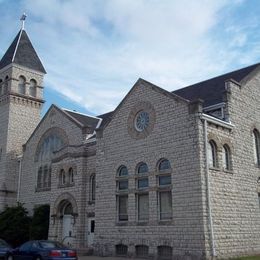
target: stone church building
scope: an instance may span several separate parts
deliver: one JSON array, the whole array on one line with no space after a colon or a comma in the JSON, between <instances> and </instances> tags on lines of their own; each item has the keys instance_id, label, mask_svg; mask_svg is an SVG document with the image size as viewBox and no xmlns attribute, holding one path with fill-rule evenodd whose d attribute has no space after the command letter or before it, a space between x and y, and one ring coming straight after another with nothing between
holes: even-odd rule
<instances>
[{"instance_id":1,"label":"stone church building","mask_svg":"<svg viewBox=\"0 0 260 260\"><path fill-rule=\"evenodd\" d=\"M82 251L93 250L95 254L105 256L116 255L157 259L200 259L225 258L241 255L260 254L260 64L253 65L171 92L142 79L138 80L114 111L95 117L60 108L53 104L42 119L40 115L44 99L43 79L46 72L25 30L21 29L0 61L0 211L7 205L15 205L17 201L22 202L32 215L34 208L47 203L50 208L49 238L77 248Z\"/></svg>"}]
</instances>

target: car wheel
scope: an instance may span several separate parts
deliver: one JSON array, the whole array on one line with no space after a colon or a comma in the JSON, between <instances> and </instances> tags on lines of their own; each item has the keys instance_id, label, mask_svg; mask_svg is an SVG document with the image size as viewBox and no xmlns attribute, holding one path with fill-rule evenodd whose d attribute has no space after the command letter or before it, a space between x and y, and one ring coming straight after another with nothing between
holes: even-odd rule
<instances>
[{"instance_id":1,"label":"car wheel","mask_svg":"<svg viewBox=\"0 0 260 260\"><path fill-rule=\"evenodd\" d=\"M8 255L6 259L9 260L14 260L14 257L12 255Z\"/></svg>"}]
</instances>

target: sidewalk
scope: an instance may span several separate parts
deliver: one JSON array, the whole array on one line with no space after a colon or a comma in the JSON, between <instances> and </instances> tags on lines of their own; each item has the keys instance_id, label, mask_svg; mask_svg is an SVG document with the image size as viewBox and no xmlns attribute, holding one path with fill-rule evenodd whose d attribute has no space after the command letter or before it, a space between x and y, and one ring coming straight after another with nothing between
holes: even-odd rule
<instances>
[{"instance_id":1,"label":"sidewalk","mask_svg":"<svg viewBox=\"0 0 260 260\"><path fill-rule=\"evenodd\" d=\"M133 258L117 257L106 257L90 256L79 256L79 258L78 256L79 260L131 260L129 259L134 260L132 259L138 260L137 258ZM139 259L142 260L144 259Z\"/></svg>"}]
</instances>

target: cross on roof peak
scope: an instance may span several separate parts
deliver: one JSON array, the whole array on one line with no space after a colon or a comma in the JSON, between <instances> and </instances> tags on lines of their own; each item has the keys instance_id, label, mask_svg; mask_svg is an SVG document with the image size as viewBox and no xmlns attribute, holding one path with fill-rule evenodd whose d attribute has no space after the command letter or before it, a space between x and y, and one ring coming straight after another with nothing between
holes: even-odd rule
<instances>
[{"instance_id":1,"label":"cross on roof peak","mask_svg":"<svg viewBox=\"0 0 260 260\"><path fill-rule=\"evenodd\" d=\"M27 16L24 12L20 19L21 23L22 21L21 30L24 30L25 22Z\"/></svg>"}]
</instances>

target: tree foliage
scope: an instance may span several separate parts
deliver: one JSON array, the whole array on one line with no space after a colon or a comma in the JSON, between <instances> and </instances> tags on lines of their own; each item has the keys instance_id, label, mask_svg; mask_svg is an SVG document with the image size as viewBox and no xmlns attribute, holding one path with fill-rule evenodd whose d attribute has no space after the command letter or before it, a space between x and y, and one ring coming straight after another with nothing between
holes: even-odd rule
<instances>
[{"instance_id":1,"label":"tree foliage","mask_svg":"<svg viewBox=\"0 0 260 260\"><path fill-rule=\"evenodd\" d=\"M4 211L0 213L0 237L5 240L10 244L15 247L23 243L29 239L29 233L31 221L31 219L28 215L28 213L23 204L19 203L18 202L17 206L11 207L7 207Z\"/></svg>"},{"instance_id":2,"label":"tree foliage","mask_svg":"<svg viewBox=\"0 0 260 260\"><path fill-rule=\"evenodd\" d=\"M47 239L48 238L49 218L50 209L49 205L42 205L40 206L35 208L32 220L30 232L30 239L37 240L43 239Z\"/></svg>"}]
</instances>

